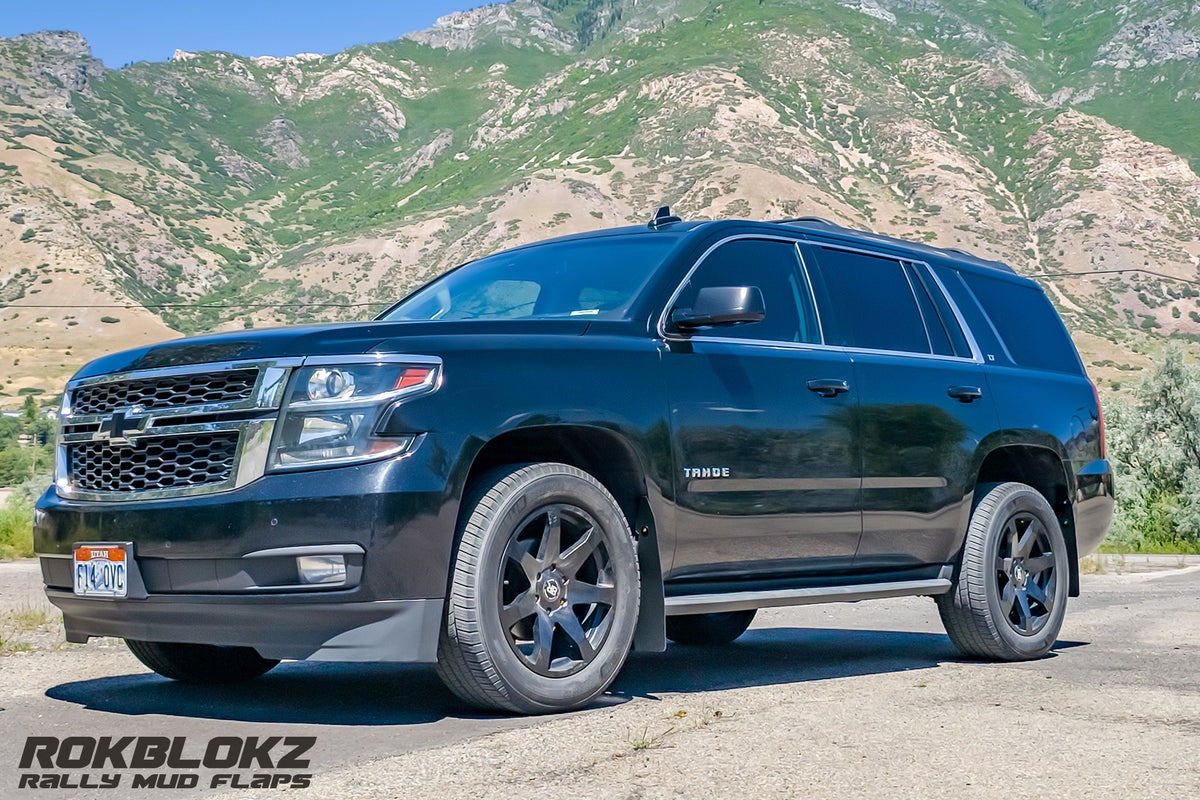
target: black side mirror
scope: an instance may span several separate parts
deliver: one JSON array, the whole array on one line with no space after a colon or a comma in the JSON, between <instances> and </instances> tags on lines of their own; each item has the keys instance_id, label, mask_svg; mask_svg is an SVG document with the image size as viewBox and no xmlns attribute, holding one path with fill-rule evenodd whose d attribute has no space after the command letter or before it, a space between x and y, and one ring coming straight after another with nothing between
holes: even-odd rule
<instances>
[{"instance_id":1,"label":"black side mirror","mask_svg":"<svg viewBox=\"0 0 1200 800\"><path fill-rule=\"evenodd\" d=\"M692 309L673 309L669 320L675 328L685 332L708 326L726 326L763 321L765 317L765 304L759 287L737 287L722 286L701 288Z\"/></svg>"}]
</instances>

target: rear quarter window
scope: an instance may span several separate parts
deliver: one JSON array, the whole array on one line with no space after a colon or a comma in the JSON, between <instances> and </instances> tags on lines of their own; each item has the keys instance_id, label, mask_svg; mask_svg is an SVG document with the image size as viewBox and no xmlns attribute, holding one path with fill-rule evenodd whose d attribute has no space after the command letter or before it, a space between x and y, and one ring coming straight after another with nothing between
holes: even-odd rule
<instances>
[{"instance_id":1,"label":"rear quarter window","mask_svg":"<svg viewBox=\"0 0 1200 800\"><path fill-rule=\"evenodd\" d=\"M1021 366L1067 373L1080 374L1083 370L1074 346L1053 305L1041 290L1029 285L963 272L962 277L989 318L1013 360Z\"/></svg>"}]
</instances>

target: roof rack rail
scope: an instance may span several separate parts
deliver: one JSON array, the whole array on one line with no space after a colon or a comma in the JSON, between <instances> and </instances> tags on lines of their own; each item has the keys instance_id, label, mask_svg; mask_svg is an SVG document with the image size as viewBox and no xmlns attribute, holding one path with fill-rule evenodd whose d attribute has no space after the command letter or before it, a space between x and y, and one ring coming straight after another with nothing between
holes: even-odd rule
<instances>
[{"instance_id":1,"label":"roof rack rail","mask_svg":"<svg viewBox=\"0 0 1200 800\"><path fill-rule=\"evenodd\" d=\"M776 220L771 221L777 224L786 224L800 222L804 222L820 224L830 227L840 228L841 226L831 220L818 216L802 216L798 217Z\"/></svg>"},{"instance_id":2,"label":"roof rack rail","mask_svg":"<svg viewBox=\"0 0 1200 800\"><path fill-rule=\"evenodd\" d=\"M680 217L671 214L669 206L663 206L658 208L653 217L648 224L647 227L654 230L669 224L682 221Z\"/></svg>"}]
</instances>

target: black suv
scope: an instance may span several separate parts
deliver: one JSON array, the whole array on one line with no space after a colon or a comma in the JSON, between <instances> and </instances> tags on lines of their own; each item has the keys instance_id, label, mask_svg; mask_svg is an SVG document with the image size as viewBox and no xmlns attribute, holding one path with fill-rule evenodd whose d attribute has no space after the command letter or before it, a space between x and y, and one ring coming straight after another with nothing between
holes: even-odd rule
<instances>
[{"instance_id":1,"label":"black suv","mask_svg":"<svg viewBox=\"0 0 1200 800\"><path fill-rule=\"evenodd\" d=\"M63 610L68 641L118 635L148 667L169 678L211 682L253 678L285 659L434 662L448 687L471 704L532 714L581 706L608 687L631 649L663 650L667 638L687 645L735 640L761 607L912 595L934 596L952 641L969 656L1002 660L1035 659L1051 649L1078 584L1078 557L1099 545L1113 514L1112 486L1099 401L1063 325L1041 288L999 263L840 227L822 220L684 222L661 212L650 225L572 236L504 251L445 273L369 322L244 332L185 339L108 356L83 367L64 392L56 482L37 504L35 539L49 598Z\"/></svg>"}]
</instances>

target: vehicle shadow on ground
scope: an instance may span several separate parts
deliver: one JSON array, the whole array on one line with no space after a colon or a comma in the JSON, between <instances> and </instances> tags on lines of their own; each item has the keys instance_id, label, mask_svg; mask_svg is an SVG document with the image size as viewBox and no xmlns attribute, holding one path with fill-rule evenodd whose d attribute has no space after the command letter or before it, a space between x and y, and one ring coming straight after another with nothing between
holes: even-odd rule
<instances>
[{"instance_id":1,"label":"vehicle shadow on ground","mask_svg":"<svg viewBox=\"0 0 1200 800\"><path fill-rule=\"evenodd\" d=\"M104 712L131 715L159 715L254 722L336 725L407 725L433 722L446 717L490 718L473 713L443 687L431 666L390 664L349 664L299 662L283 664L260 679L236 686L199 686L179 683L148 674L118 676L60 684L46 691L47 697ZM766 628L751 630L733 644L709 647L670 646L665 653L633 653L599 707L615 705L636 697L653 698L662 693L697 692L916 670L962 659L944 634L817 628ZM1056 651L1082 643L1059 642Z\"/></svg>"},{"instance_id":2,"label":"vehicle shadow on ground","mask_svg":"<svg viewBox=\"0 0 1200 800\"><path fill-rule=\"evenodd\" d=\"M670 646L665 654L632 653L610 691L618 696L654 698L658 693L684 693L822 680L924 669L950 662L969 663L943 634L850 629L775 627L749 630L733 644L717 646ZM1054 658L1057 651L1087 644L1081 642L1059 641L1047 658Z\"/></svg>"}]
</instances>

